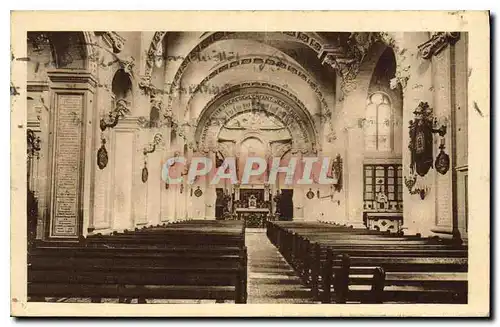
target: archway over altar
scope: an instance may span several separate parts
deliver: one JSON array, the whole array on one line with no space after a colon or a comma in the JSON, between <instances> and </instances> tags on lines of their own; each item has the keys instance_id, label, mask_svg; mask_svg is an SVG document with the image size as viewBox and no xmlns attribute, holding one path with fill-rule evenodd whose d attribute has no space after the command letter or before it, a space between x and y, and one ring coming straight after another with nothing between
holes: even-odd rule
<instances>
[{"instance_id":1,"label":"archway over altar","mask_svg":"<svg viewBox=\"0 0 500 327\"><path fill-rule=\"evenodd\" d=\"M221 180L218 185L213 186L207 185L207 192L212 187L218 189L214 200L220 207L221 198L226 198L230 202L225 205L230 214L236 214L239 209L252 209L251 214L266 210L269 215L280 215L279 200L283 189L293 190L296 185L285 185L284 180L285 173L279 173L276 182L268 184L271 161L277 157L283 159L279 166L287 166L290 157L297 157L299 163L303 155L317 155L318 133L312 116L300 100L279 87L264 83L254 82L230 88L212 99L202 111L197 123L194 138L197 142L198 153L215 153L219 162L226 158L235 157L238 180L241 182L247 159L253 157L262 158L267 164L266 169L259 175L250 177L249 183L232 185L229 180ZM296 214L301 208L290 209ZM259 165L255 164L253 168L257 169ZM224 197L224 193L232 195Z\"/></svg>"}]
</instances>

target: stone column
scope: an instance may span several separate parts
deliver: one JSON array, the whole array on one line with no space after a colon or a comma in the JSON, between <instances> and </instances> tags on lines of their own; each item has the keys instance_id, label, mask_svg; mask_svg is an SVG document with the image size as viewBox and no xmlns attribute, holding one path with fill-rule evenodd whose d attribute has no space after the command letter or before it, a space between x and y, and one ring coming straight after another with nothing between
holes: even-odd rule
<instances>
[{"instance_id":1,"label":"stone column","mask_svg":"<svg viewBox=\"0 0 500 327\"><path fill-rule=\"evenodd\" d=\"M358 228L364 228L363 219L363 187L364 183L363 178L364 146L364 133L361 123L365 117L365 111L368 88L368 83L358 83L356 89L346 95L342 104L342 108L344 127L338 132L343 133L345 149L348 149L346 155L343 159L344 179L344 187L346 194L346 216L344 222L348 225ZM362 80L369 80L372 74L372 70L363 70L358 73L357 79Z\"/></svg>"},{"instance_id":2,"label":"stone column","mask_svg":"<svg viewBox=\"0 0 500 327\"><path fill-rule=\"evenodd\" d=\"M309 185L302 186L304 185L293 185L292 183L293 187L293 220L301 221L305 219L304 214L304 209L305 193L308 192L303 190ZM292 151L292 158L294 155L297 159L297 165L301 164L303 155L300 151L293 153Z\"/></svg>"},{"instance_id":3,"label":"stone column","mask_svg":"<svg viewBox=\"0 0 500 327\"><path fill-rule=\"evenodd\" d=\"M94 188L93 178L95 171L95 149L93 145L94 136L94 96L96 84L96 80L91 74L84 71L66 70L48 71L50 82L50 92L52 101L50 149L52 149L50 156L52 162L50 175L49 198L50 198L47 217L49 216L48 237L64 240L70 240L75 239L87 232L87 226L93 226L93 198Z\"/></svg>"}]
</instances>

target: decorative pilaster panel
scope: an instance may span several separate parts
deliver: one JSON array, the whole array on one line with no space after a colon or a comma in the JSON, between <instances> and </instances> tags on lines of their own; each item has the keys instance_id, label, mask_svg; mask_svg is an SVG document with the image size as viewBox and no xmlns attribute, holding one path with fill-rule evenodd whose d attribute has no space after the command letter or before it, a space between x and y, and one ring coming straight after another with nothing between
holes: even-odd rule
<instances>
[{"instance_id":1,"label":"decorative pilaster panel","mask_svg":"<svg viewBox=\"0 0 500 327\"><path fill-rule=\"evenodd\" d=\"M92 130L93 113L92 104L96 82L91 74L81 71L67 71L60 70L48 72L52 99L51 128L50 146L51 151L50 195L48 236L51 238L74 239L82 235L83 225L91 220L91 214L93 186L91 182L92 178L92 166L86 163L91 161L93 135Z\"/></svg>"}]
</instances>

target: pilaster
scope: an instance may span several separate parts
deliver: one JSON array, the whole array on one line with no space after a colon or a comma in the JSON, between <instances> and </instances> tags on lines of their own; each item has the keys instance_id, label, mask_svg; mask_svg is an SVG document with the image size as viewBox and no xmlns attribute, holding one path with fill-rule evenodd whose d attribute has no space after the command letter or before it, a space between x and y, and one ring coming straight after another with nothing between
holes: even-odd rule
<instances>
[{"instance_id":1,"label":"pilaster","mask_svg":"<svg viewBox=\"0 0 500 327\"><path fill-rule=\"evenodd\" d=\"M401 56L397 57L399 69L407 69L407 73L403 78L399 80L404 89L403 94L403 122L408 122L414 119L413 113L418 106L420 102L427 102L432 109L434 106L433 90L435 86L433 84L431 62L422 59L417 46L428 40L429 36L427 32L413 32L411 33L402 33L401 37L398 41L399 48L405 50L404 61ZM423 200L419 194L410 194L406 186L403 192L403 215L404 219L403 224L403 230L405 234L420 234L423 236L428 236L432 234L431 230L435 223L436 212L435 201L436 195L434 170L432 169L424 176L418 176L416 186L426 190L425 196ZM410 141L408 125L403 125L403 152L402 156L403 168L403 175L408 178L410 175L411 154L408 145Z\"/></svg>"},{"instance_id":2,"label":"pilaster","mask_svg":"<svg viewBox=\"0 0 500 327\"><path fill-rule=\"evenodd\" d=\"M96 83L95 77L86 71L64 70L48 71L52 112L50 119L50 135L49 142L51 151L50 156L50 182L48 186L49 204L46 215L49 219L47 237L68 240L76 239L84 233L84 227L92 225L93 217L93 200L94 186L93 179L95 167L92 163L94 149L93 144L94 134L93 130L94 114L93 106Z\"/></svg>"}]
</instances>

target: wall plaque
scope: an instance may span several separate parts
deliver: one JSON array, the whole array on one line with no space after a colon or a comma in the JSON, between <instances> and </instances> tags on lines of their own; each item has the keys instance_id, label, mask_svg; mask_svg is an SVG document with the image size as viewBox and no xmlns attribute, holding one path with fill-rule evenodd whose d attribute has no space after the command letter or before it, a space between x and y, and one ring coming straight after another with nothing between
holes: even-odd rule
<instances>
[{"instance_id":1,"label":"wall plaque","mask_svg":"<svg viewBox=\"0 0 500 327\"><path fill-rule=\"evenodd\" d=\"M83 95L77 94L57 94L56 109L53 129L54 141L54 147L53 182L51 226L51 237L78 237L78 228L80 212L81 182L82 160L82 148L84 143L82 130L83 118Z\"/></svg>"}]
</instances>

